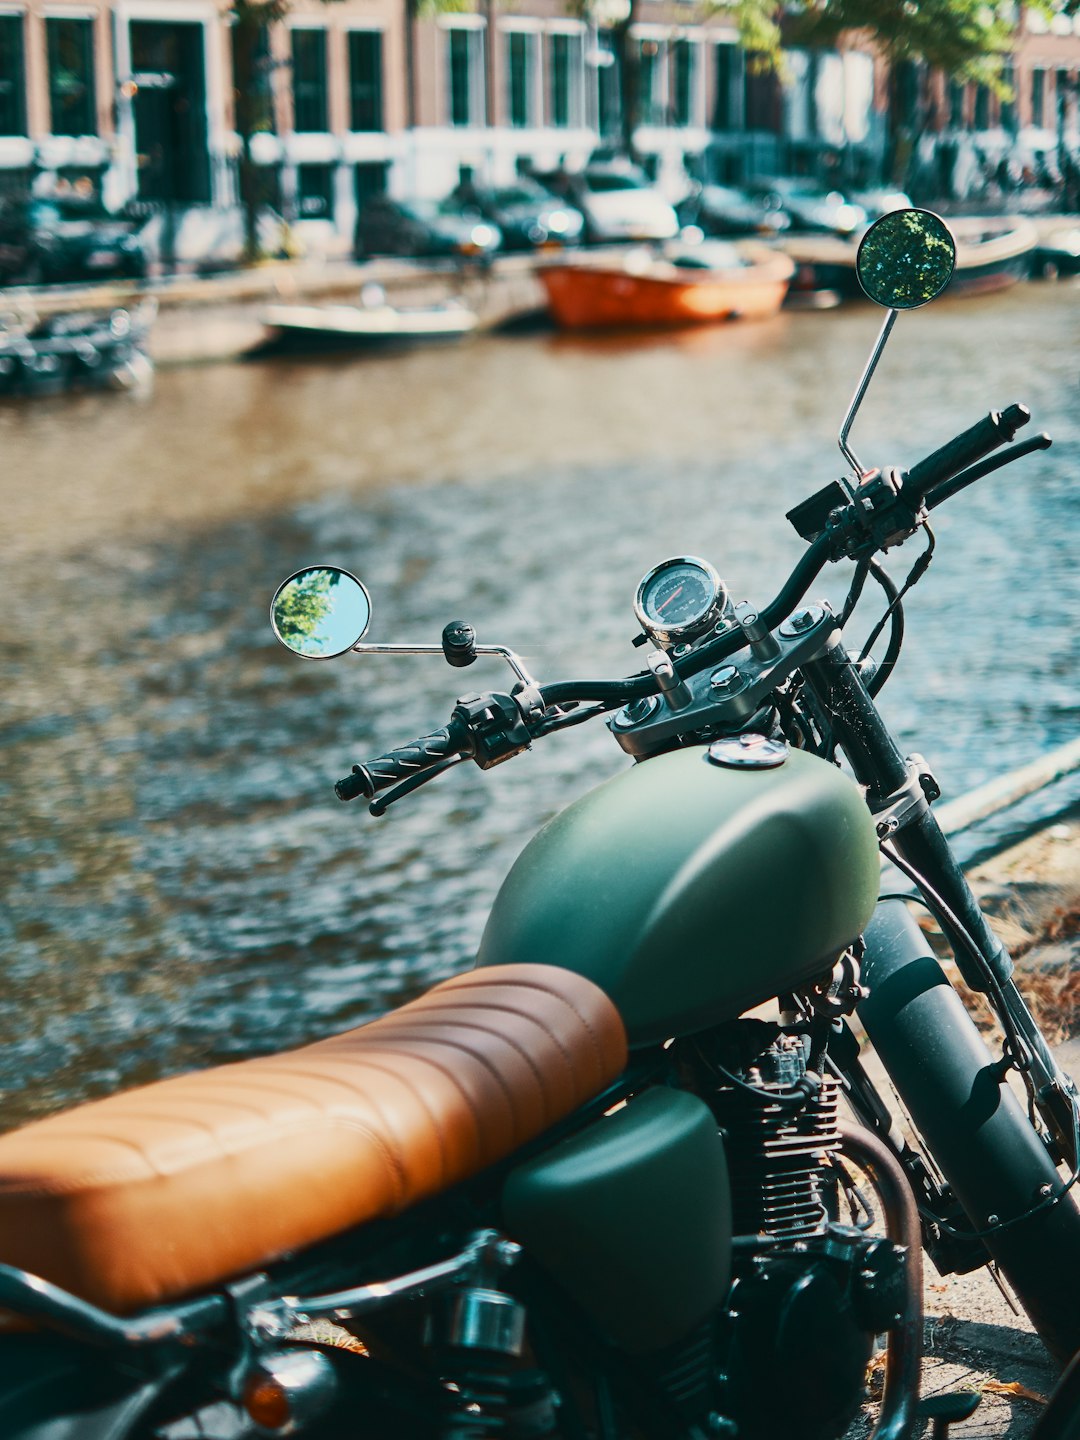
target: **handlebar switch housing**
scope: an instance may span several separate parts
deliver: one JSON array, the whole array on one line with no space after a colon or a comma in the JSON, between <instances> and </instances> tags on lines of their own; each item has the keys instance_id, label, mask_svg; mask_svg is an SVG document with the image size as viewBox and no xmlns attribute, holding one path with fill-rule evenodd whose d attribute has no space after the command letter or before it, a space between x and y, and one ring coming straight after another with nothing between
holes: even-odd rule
<instances>
[{"instance_id":1,"label":"handlebar switch housing","mask_svg":"<svg viewBox=\"0 0 1080 1440\"><path fill-rule=\"evenodd\" d=\"M849 503L849 493L839 481L833 481L786 513L786 517L801 538L809 543L825 532L833 515L842 512Z\"/></svg>"},{"instance_id":2,"label":"handlebar switch housing","mask_svg":"<svg viewBox=\"0 0 1080 1440\"><path fill-rule=\"evenodd\" d=\"M530 748L531 738L522 718L518 703L510 696L499 692L461 697L455 707L452 719L467 727L474 744L472 757L480 768L486 770L511 758Z\"/></svg>"},{"instance_id":3,"label":"handlebar switch housing","mask_svg":"<svg viewBox=\"0 0 1080 1440\"><path fill-rule=\"evenodd\" d=\"M860 484L855 493L850 516L839 517L835 529L843 534L844 552L850 559L885 550L904 541L914 533L925 518L925 511L920 502L914 506L905 499L902 487L903 476L899 469L873 470Z\"/></svg>"},{"instance_id":4,"label":"handlebar switch housing","mask_svg":"<svg viewBox=\"0 0 1080 1440\"><path fill-rule=\"evenodd\" d=\"M902 495L902 475L897 469L873 470L859 483L852 499L839 482L833 482L787 513L787 517L802 538L812 542L825 532L832 537L832 559L855 559L903 542L917 530L926 514L920 505L913 508Z\"/></svg>"}]
</instances>

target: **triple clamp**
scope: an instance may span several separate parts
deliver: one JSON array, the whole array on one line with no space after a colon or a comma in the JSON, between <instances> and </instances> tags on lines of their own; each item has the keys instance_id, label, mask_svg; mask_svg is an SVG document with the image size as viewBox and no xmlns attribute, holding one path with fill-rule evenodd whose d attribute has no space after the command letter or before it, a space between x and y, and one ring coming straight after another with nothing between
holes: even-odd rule
<instances>
[{"instance_id":1,"label":"triple clamp","mask_svg":"<svg viewBox=\"0 0 1080 1440\"><path fill-rule=\"evenodd\" d=\"M904 784L881 801L869 803L879 840L885 840L925 813L931 803L941 796L940 786L924 758L916 753L906 758L908 774Z\"/></svg>"}]
</instances>

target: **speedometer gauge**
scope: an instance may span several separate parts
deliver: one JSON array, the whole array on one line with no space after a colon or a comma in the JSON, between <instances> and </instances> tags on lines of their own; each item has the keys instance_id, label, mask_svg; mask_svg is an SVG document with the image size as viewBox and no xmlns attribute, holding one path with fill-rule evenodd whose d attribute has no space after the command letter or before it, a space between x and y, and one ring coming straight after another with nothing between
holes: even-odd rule
<instances>
[{"instance_id":1,"label":"speedometer gauge","mask_svg":"<svg viewBox=\"0 0 1080 1440\"><path fill-rule=\"evenodd\" d=\"M645 631L661 646L687 641L713 627L728 604L728 593L716 570L707 562L695 557L678 557L664 561L649 572L639 584L634 603L635 615Z\"/></svg>"}]
</instances>

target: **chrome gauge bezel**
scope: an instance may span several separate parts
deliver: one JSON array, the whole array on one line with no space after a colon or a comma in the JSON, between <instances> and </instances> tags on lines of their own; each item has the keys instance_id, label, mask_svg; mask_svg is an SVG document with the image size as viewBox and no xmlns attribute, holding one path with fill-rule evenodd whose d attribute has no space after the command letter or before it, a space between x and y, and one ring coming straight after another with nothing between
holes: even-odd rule
<instances>
[{"instance_id":1,"label":"chrome gauge bezel","mask_svg":"<svg viewBox=\"0 0 1080 1440\"><path fill-rule=\"evenodd\" d=\"M728 590L715 568L708 562L696 556L678 556L668 558L652 568L640 581L634 598L634 614L643 631L660 646L665 648L688 642L714 628L731 602ZM712 591L712 598L708 606L701 614L681 624L661 624L647 614L645 607L646 596L657 579L667 571L680 566L692 567L702 572Z\"/></svg>"}]
</instances>

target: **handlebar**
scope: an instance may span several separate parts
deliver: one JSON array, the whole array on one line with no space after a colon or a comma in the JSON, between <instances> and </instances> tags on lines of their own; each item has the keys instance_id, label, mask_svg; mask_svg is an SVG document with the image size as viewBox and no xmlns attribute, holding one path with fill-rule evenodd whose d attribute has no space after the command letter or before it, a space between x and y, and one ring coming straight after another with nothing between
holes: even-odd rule
<instances>
[{"instance_id":1,"label":"handlebar","mask_svg":"<svg viewBox=\"0 0 1080 1440\"><path fill-rule=\"evenodd\" d=\"M912 467L903 478L898 497L914 510L918 509L929 491L980 460L1013 438L1018 430L1031 419L1030 411L1023 404L1014 404L1002 412L992 411L984 418Z\"/></svg>"},{"instance_id":2,"label":"handlebar","mask_svg":"<svg viewBox=\"0 0 1080 1440\"><path fill-rule=\"evenodd\" d=\"M342 801L349 801L362 796L370 801L378 793L422 771L434 768L468 751L471 745L468 728L453 718L449 724L404 746L398 747L364 765L353 765L351 774L334 784L335 795Z\"/></svg>"},{"instance_id":3,"label":"handlebar","mask_svg":"<svg viewBox=\"0 0 1080 1440\"><path fill-rule=\"evenodd\" d=\"M760 621L772 632L792 613L829 560L865 555L898 543L915 532L922 522L921 507L933 508L993 470L1050 443L1048 436L1037 436L988 461L986 457L1006 443L1032 418L1026 406L1016 403L1002 412L993 412L912 467L901 479L899 489L879 482L880 495L860 488L858 499L830 513L828 525L815 536L772 602L760 611ZM448 725L353 769L333 786L339 800L372 799L380 792L470 755L484 769L526 749L531 738L550 732L550 714L560 706L599 701L599 709L613 709L658 692L659 684L653 673L640 673L623 678L564 681L538 687L543 714L517 706L511 696L475 696L460 702ZM722 662L749 643L741 627L736 625L672 663L679 679L687 679ZM845 498L836 485L813 499ZM854 535L858 548L845 549L844 536Z\"/></svg>"}]
</instances>

